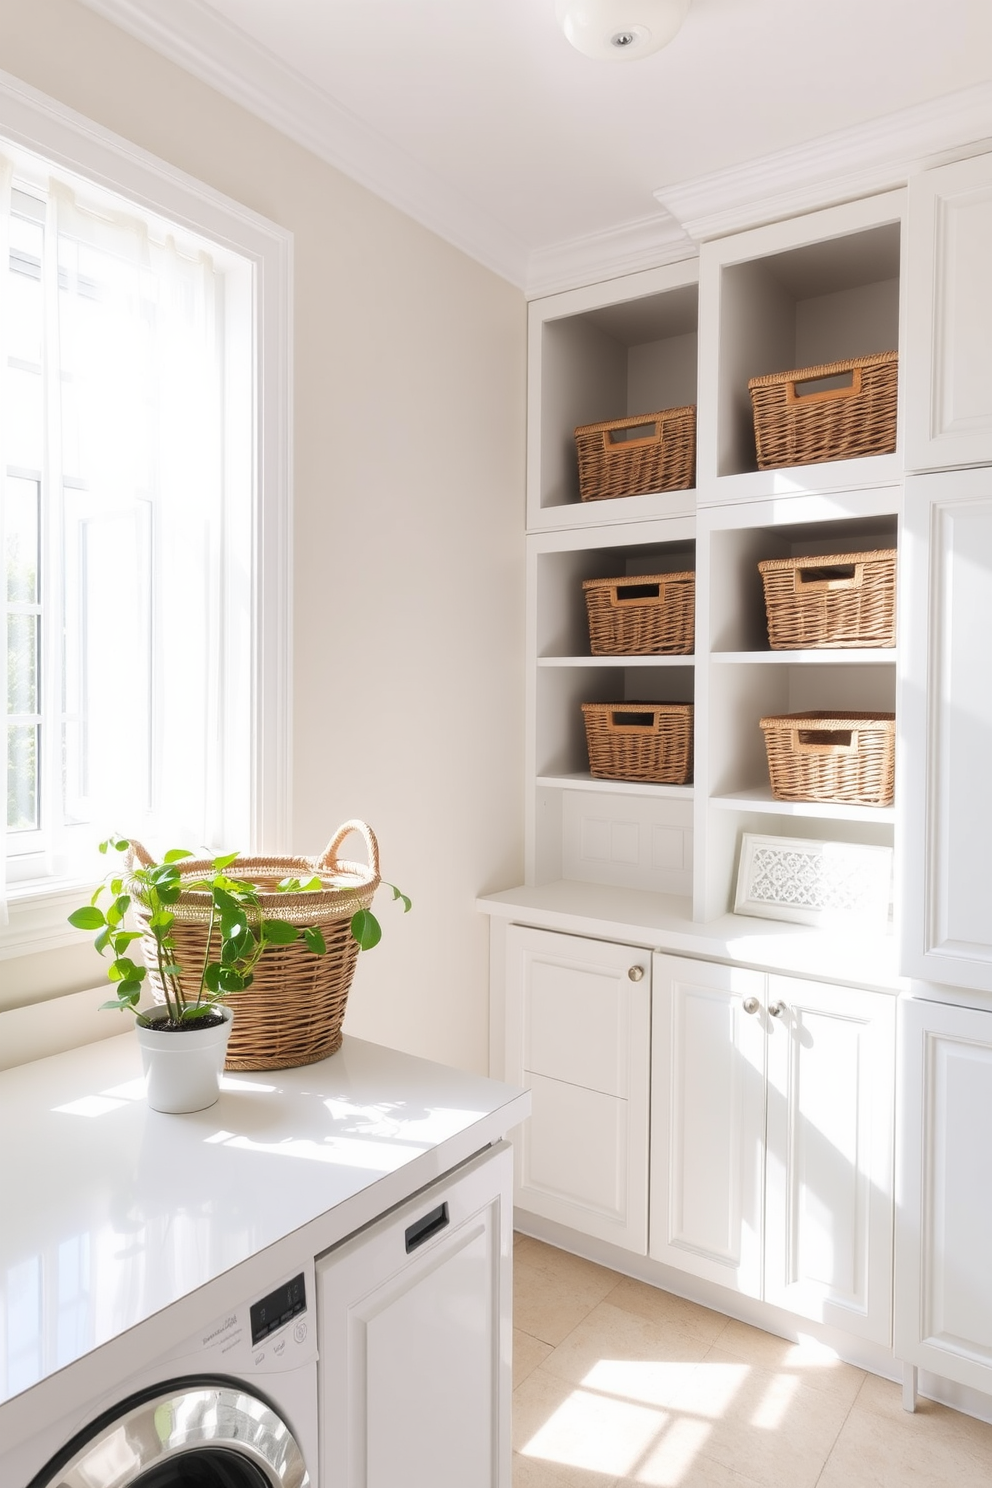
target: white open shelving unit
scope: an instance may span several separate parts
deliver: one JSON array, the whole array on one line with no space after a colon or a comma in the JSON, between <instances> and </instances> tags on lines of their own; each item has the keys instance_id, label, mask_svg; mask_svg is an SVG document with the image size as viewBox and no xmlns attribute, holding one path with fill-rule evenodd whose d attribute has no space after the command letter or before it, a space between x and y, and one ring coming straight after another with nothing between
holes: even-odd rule
<instances>
[{"instance_id":1,"label":"white open shelving unit","mask_svg":"<svg viewBox=\"0 0 992 1488\"><path fill-rule=\"evenodd\" d=\"M748 378L900 347L903 316L901 262L905 191L895 191L703 245L699 258L535 301L530 308L527 695L527 886L582 884L671 895L688 921L715 921L732 910L742 832L894 845L899 808L782 802L772 798L760 717L810 709L895 711L897 650L885 648L776 652L769 649L759 560L898 547L902 484L900 452L779 470L757 470ZM579 499L573 429L580 424L650 412L684 403L697 404L697 481L693 490L584 502ZM695 655L669 657L592 657L582 580L689 569L697 575ZM696 717L693 783L669 786L594 779L589 772L581 703L635 701L693 702Z\"/></svg>"}]
</instances>

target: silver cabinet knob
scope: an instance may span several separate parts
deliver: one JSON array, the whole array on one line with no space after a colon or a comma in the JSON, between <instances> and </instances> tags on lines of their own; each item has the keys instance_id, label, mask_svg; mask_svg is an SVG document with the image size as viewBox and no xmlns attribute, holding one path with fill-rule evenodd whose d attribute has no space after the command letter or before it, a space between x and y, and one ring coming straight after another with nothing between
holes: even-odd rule
<instances>
[{"instance_id":1,"label":"silver cabinet knob","mask_svg":"<svg viewBox=\"0 0 992 1488\"><path fill-rule=\"evenodd\" d=\"M632 965L628 971L628 978L633 982L640 982L644 977L645 973L643 967L639 965Z\"/></svg>"},{"instance_id":2,"label":"silver cabinet knob","mask_svg":"<svg viewBox=\"0 0 992 1488\"><path fill-rule=\"evenodd\" d=\"M775 1018L779 1018L786 1012L786 1004L780 1001L769 1005L768 1009L769 1015Z\"/></svg>"},{"instance_id":3,"label":"silver cabinet knob","mask_svg":"<svg viewBox=\"0 0 992 1488\"><path fill-rule=\"evenodd\" d=\"M759 1009L760 1004L757 998L752 995L743 1000L743 1009L747 1014L752 1015L756 1014Z\"/></svg>"}]
</instances>

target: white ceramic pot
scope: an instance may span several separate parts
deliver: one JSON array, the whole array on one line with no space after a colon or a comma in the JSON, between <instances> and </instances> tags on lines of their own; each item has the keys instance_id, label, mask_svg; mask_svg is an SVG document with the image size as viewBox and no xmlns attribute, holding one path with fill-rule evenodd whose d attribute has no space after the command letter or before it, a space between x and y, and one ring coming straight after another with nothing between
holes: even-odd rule
<instances>
[{"instance_id":1,"label":"white ceramic pot","mask_svg":"<svg viewBox=\"0 0 992 1488\"><path fill-rule=\"evenodd\" d=\"M204 1109L214 1104L219 1097L219 1084L234 1015L228 1006L218 1005L216 1009L223 1017L223 1023L207 1027L173 1031L135 1025L147 1081L146 1096L148 1105L154 1110L167 1113L184 1113ZM147 1016L158 1021L168 1016L166 1008L149 1009Z\"/></svg>"}]
</instances>

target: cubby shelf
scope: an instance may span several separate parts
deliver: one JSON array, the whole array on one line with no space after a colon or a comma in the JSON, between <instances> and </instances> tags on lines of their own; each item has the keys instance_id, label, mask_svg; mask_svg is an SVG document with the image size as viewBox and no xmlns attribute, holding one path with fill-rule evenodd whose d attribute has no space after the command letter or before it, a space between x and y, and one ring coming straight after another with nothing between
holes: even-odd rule
<instances>
[{"instance_id":1,"label":"cubby shelf","mask_svg":"<svg viewBox=\"0 0 992 1488\"><path fill-rule=\"evenodd\" d=\"M895 822L895 808L830 802L795 802L779 800L772 796L770 787L756 787L731 794L710 796L709 803L717 809L750 813L757 812L794 817L879 824Z\"/></svg>"},{"instance_id":2,"label":"cubby shelf","mask_svg":"<svg viewBox=\"0 0 992 1488\"><path fill-rule=\"evenodd\" d=\"M624 668L692 667L695 659L692 654L671 656L558 656L537 658L537 666L543 668Z\"/></svg>"},{"instance_id":3,"label":"cubby shelf","mask_svg":"<svg viewBox=\"0 0 992 1488\"><path fill-rule=\"evenodd\" d=\"M895 665L897 660L895 648L851 648L779 651L713 652L709 659L713 664L741 665L844 665Z\"/></svg>"},{"instance_id":4,"label":"cubby shelf","mask_svg":"<svg viewBox=\"0 0 992 1488\"><path fill-rule=\"evenodd\" d=\"M587 772L571 772L554 775L539 776L536 782L538 786L576 790L587 790L612 794L645 796L691 802L693 798L693 787L689 785L682 786L661 784L643 781L626 781L594 777Z\"/></svg>"}]
</instances>

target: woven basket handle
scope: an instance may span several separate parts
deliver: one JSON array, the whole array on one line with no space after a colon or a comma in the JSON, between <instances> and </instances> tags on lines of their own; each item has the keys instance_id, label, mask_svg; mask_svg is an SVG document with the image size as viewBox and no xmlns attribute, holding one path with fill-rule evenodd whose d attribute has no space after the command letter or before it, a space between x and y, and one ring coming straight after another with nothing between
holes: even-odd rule
<instances>
[{"instance_id":1,"label":"woven basket handle","mask_svg":"<svg viewBox=\"0 0 992 1488\"><path fill-rule=\"evenodd\" d=\"M786 400L788 404L801 402L806 404L860 396L862 389L862 367L852 366L848 368L838 368L836 372L824 374L828 376L842 375L846 369L852 373L852 385L818 390L808 393L801 393L796 390L808 382L819 381L821 377L794 379L786 382Z\"/></svg>"},{"instance_id":2,"label":"woven basket handle","mask_svg":"<svg viewBox=\"0 0 992 1488\"><path fill-rule=\"evenodd\" d=\"M353 819L342 824L332 838L319 859L315 860L314 865L317 870L332 868L338 857L338 850L347 836L353 832L360 834L365 842L369 864L376 882L380 879L379 852L376 837L368 824L358 819Z\"/></svg>"},{"instance_id":3,"label":"woven basket handle","mask_svg":"<svg viewBox=\"0 0 992 1488\"><path fill-rule=\"evenodd\" d=\"M662 442L664 435L664 420L655 417L641 420L628 420L619 427L653 427L654 433L639 438L617 440L613 438L614 429L605 429L602 435L605 454L621 454L629 450L658 444Z\"/></svg>"},{"instance_id":4,"label":"woven basket handle","mask_svg":"<svg viewBox=\"0 0 992 1488\"><path fill-rule=\"evenodd\" d=\"M639 581L635 579L617 581L610 589L610 602L613 607L626 607L650 604L656 604L660 599L663 603L666 585L662 582ZM626 591L640 589L640 593L630 593Z\"/></svg>"},{"instance_id":5,"label":"woven basket handle","mask_svg":"<svg viewBox=\"0 0 992 1488\"><path fill-rule=\"evenodd\" d=\"M857 589L863 587L865 563L852 563L853 574L843 577L815 578L819 570L812 568L805 569L798 567L793 571L794 593L807 593L811 591L832 591Z\"/></svg>"},{"instance_id":6,"label":"woven basket handle","mask_svg":"<svg viewBox=\"0 0 992 1488\"><path fill-rule=\"evenodd\" d=\"M147 868L152 866L155 860L143 845L137 841L131 838L125 857L125 865L130 872L134 867Z\"/></svg>"},{"instance_id":7,"label":"woven basket handle","mask_svg":"<svg viewBox=\"0 0 992 1488\"><path fill-rule=\"evenodd\" d=\"M609 731L627 733L635 732L644 733L653 733L657 727L658 716L656 710L647 708L634 712L622 711L609 713Z\"/></svg>"},{"instance_id":8,"label":"woven basket handle","mask_svg":"<svg viewBox=\"0 0 992 1488\"><path fill-rule=\"evenodd\" d=\"M792 747L796 753L815 754L857 754L859 750L859 735L856 729L794 729L792 737ZM838 742L812 741L802 737L811 733L836 735Z\"/></svg>"}]
</instances>

